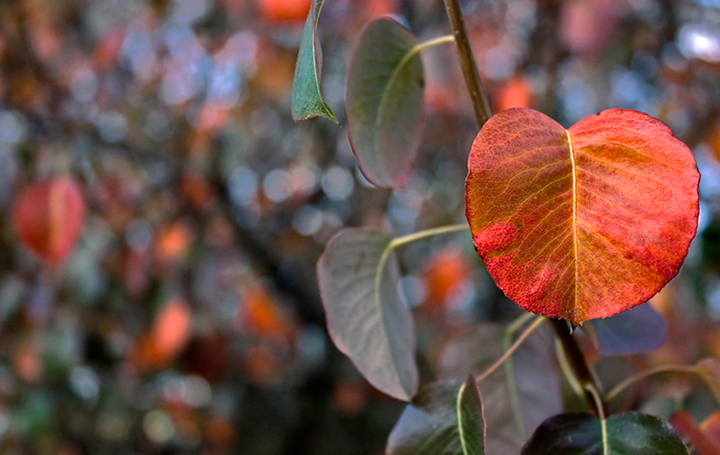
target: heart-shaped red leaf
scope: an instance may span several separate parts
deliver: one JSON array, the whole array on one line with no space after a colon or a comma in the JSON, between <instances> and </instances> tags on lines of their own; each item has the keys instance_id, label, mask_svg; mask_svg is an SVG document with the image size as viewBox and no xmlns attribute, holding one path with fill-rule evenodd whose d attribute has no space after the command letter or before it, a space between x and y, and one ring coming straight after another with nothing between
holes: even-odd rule
<instances>
[{"instance_id":1,"label":"heart-shaped red leaf","mask_svg":"<svg viewBox=\"0 0 720 455\"><path fill-rule=\"evenodd\" d=\"M71 252L81 232L85 217L85 204L80 187L75 180L67 178L59 178L51 180L32 184L19 195L14 205L12 216L13 226L22 244L32 251L44 261L50 264L55 265L62 263Z\"/></svg>"},{"instance_id":2,"label":"heart-shaped red leaf","mask_svg":"<svg viewBox=\"0 0 720 455\"><path fill-rule=\"evenodd\" d=\"M472 230L475 248L498 285L509 298L528 311L546 316L564 318L576 326L589 319L609 317L645 302L677 274L697 229L699 175L691 150L676 138L664 123L640 112L618 109L607 110L582 120L568 130L540 112L524 108L502 111L486 123L475 140L469 158L469 173L466 183L466 214Z\"/></svg>"}]
</instances>

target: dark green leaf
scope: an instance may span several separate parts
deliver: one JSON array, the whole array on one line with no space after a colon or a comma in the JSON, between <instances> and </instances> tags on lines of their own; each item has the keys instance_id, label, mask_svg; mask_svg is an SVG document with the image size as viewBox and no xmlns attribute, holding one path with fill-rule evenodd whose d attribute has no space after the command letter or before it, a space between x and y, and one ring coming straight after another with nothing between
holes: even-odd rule
<instances>
[{"instance_id":1,"label":"dark green leaf","mask_svg":"<svg viewBox=\"0 0 720 455\"><path fill-rule=\"evenodd\" d=\"M372 385L388 395L407 401L416 393L418 386L418 374L415 358L415 336L411 313L398 291L399 271L397 261L390 247L390 241L380 233L362 229L345 229L329 241L317 267L321 296L326 313L329 332L336 346L351 359L358 369Z\"/></svg>"},{"instance_id":2,"label":"dark green leaf","mask_svg":"<svg viewBox=\"0 0 720 455\"><path fill-rule=\"evenodd\" d=\"M689 455L688 451L678 435L667 423L657 417L633 412L612 415L606 422L605 438L603 435L603 426L601 420L589 414L581 413L568 413L555 416L545 421L535 432L522 451L522 455Z\"/></svg>"},{"instance_id":3,"label":"dark green leaf","mask_svg":"<svg viewBox=\"0 0 720 455\"><path fill-rule=\"evenodd\" d=\"M664 341L667 331L667 324L664 318L648 304L647 303L605 319L596 319L591 321L597 337L599 353L604 356L612 356L644 353L651 352L659 348Z\"/></svg>"},{"instance_id":4,"label":"dark green leaf","mask_svg":"<svg viewBox=\"0 0 720 455\"><path fill-rule=\"evenodd\" d=\"M363 174L374 184L384 187L395 187L402 186L419 147L424 116L423 84L424 80L422 63L416 48L417 42L414 36L397 22L388 18L372 21L364 30L349 66L346 93L346 103L348 126L351 144Z\"/></svg>"},{"instance_id":5,"label":"dark green leaf","mask_svg":"<svg viewBox=\"0 0 720 455\"><path fill-rule=\"evenodd\" d=\"M541 328L531 335L511 358L511 368L515 376L509 379L507 369L501 368L480 383L483 393L485 419L488 427L486 445L488 454L517 454L532 431L548 417L563 411L552 336ZM477 376L493 363L503 352L504 327L497 324L484 324L450 342L443 351L440 361L441 378L463 378L471 373Z\"/></svg>"},{"instance_id":6,"label":"dark green leaf","mask_svg":"<svg viewBox=\"0 0 720 455\"><path fill-rule=\"evenodd\" d=\"M465 384L453 381L433 384L423 388L412 404L407 406L400 419L390 435L386 451L387 455L484 455L485 426L481 396L474 378L470 377Z\"/></svg>"},{"instance_id":7,"label":"dark green leaf","mask_svg":"<svg viewBox=\"0 0 720 455\"><path fill-rule=\"evenodd\" d=\"M313 0L304 28L295 69L292 91L292 100L291 109L293 118L296 122L319 116L323 116L337 123L337 118L323 100L320 89L320 78L322 67L322 52L317 35L317 26L321 10L325 0Z\"/></svg>"}]
</instances>

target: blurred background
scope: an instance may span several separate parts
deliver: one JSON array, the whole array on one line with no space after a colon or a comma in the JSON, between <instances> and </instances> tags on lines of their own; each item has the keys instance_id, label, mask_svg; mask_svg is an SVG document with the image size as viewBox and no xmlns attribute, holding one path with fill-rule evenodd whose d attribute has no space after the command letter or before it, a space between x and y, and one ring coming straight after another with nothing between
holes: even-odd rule
<instances>
[{"instance_id":1,"label":"blurred background","mask_svg":"<svg viewBox=\"0 0 720 455\"><path fill-rule=\"evenodd\" d=\"M323 90L342 127L322 118L294 125L290 116L290 93L296 55L310 0L0 0L0 327L0 454L162 454L380 454L403 405L373 390L329 341L315 279L315 263L329 237L345 226L368 226L394 236L464 220L463 193L467 153L478 129L451 44L424 51L427 114L424 140L415 169L403 191L374 189L359 172L346 136L343 108L345 69L364 24L382 14L393 14L422 41L450 33L441 0L326 0L319 30L324 51ZM625 376L644 364L690 362L720 352L720 1L626 0L467 0L462 3L476 57L494 110L529 105L568 125L608 107L634 108L664 120L694 151L702 174L700 228L682 272L652 303L668 320L670 332L664 347L647 358L598 359L598 369ZM453 234L409 245L398 251L404 274L400 284L417 317L418 355L425 383L437 377L437 359L447 340L482 321L510 321L521 313L494 285L474 252L468 234ZM41 182L70 178L83 196L62 222L50 215L50 233L81 225L81 234L59 258L47 258L32 249L32 225L19 215L23 192ZM642 392L661 409L667 399L689 402L698 421L718 407L698 383L669 382ZM30 207L43 205L30 197Z\"/></svg>"}]
</instances>

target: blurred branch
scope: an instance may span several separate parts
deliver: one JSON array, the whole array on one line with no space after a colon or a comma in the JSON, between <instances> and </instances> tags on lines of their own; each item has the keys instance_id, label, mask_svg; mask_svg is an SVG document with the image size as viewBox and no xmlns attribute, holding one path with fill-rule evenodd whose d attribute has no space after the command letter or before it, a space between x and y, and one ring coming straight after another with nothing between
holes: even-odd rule
<instances>
[{"instance_id":1,"label":"blurred branch","mask_svg":"<svg viewBox=\"0 0 720 455\"><path fill-rule=\"evenodd\" d=\"M559 84L558 71L559 63L567 57L567 51L563 49L560 39L560 18L562 2L558 0L548 0L538 5L537 24L529 40L530 47L524 66L533 65L543 69L546 73L548 78L548 83L538 102L537 109L554 118L558 118L557 105L557 88Z\"/></svg>"},{"instance_id":2,"label":"blurred branch","mask_svg":"<svg viewBox=\"0 0 720 455\"><path fill-rule=\"evenodd\" d=\"M260 233L245 228L236 222L231 223L242 247L243 253L247 254L264 275L271 277L278 290L282 291L292 296L297 303L297 311L305 322L309 322L325 328L325 322L318 291L315 284L317 279L307 279L298 271L299 279L292 278L281 268L282 256L273 245L277 245L277 239L263 237ZM239 210L230 198L228 189L223 179L214 174L213 180L222 203L230 213Z\"/></svg>"}]
</instances>

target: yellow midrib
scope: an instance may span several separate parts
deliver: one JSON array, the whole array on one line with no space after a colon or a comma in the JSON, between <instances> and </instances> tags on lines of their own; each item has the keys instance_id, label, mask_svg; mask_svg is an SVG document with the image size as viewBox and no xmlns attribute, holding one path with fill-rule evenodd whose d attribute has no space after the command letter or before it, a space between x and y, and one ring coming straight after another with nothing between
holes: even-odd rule
<instances>
[{"instance_id":1,"label":"yellow midrib","mask_svg":"<svg viewBox=\"0 0 720 455\"><path fill-rule=\"evenodd\" d=\"M575 287L573 311L575 313L578 306L578 250L577 227L577 175L575 158L575 154L570 133L566 129L566 133L570 154L572 173L572 218L573 240L575 271ZM577 316L574 314L573 313L573 319Z\"/></svg>"}]
</instances>

